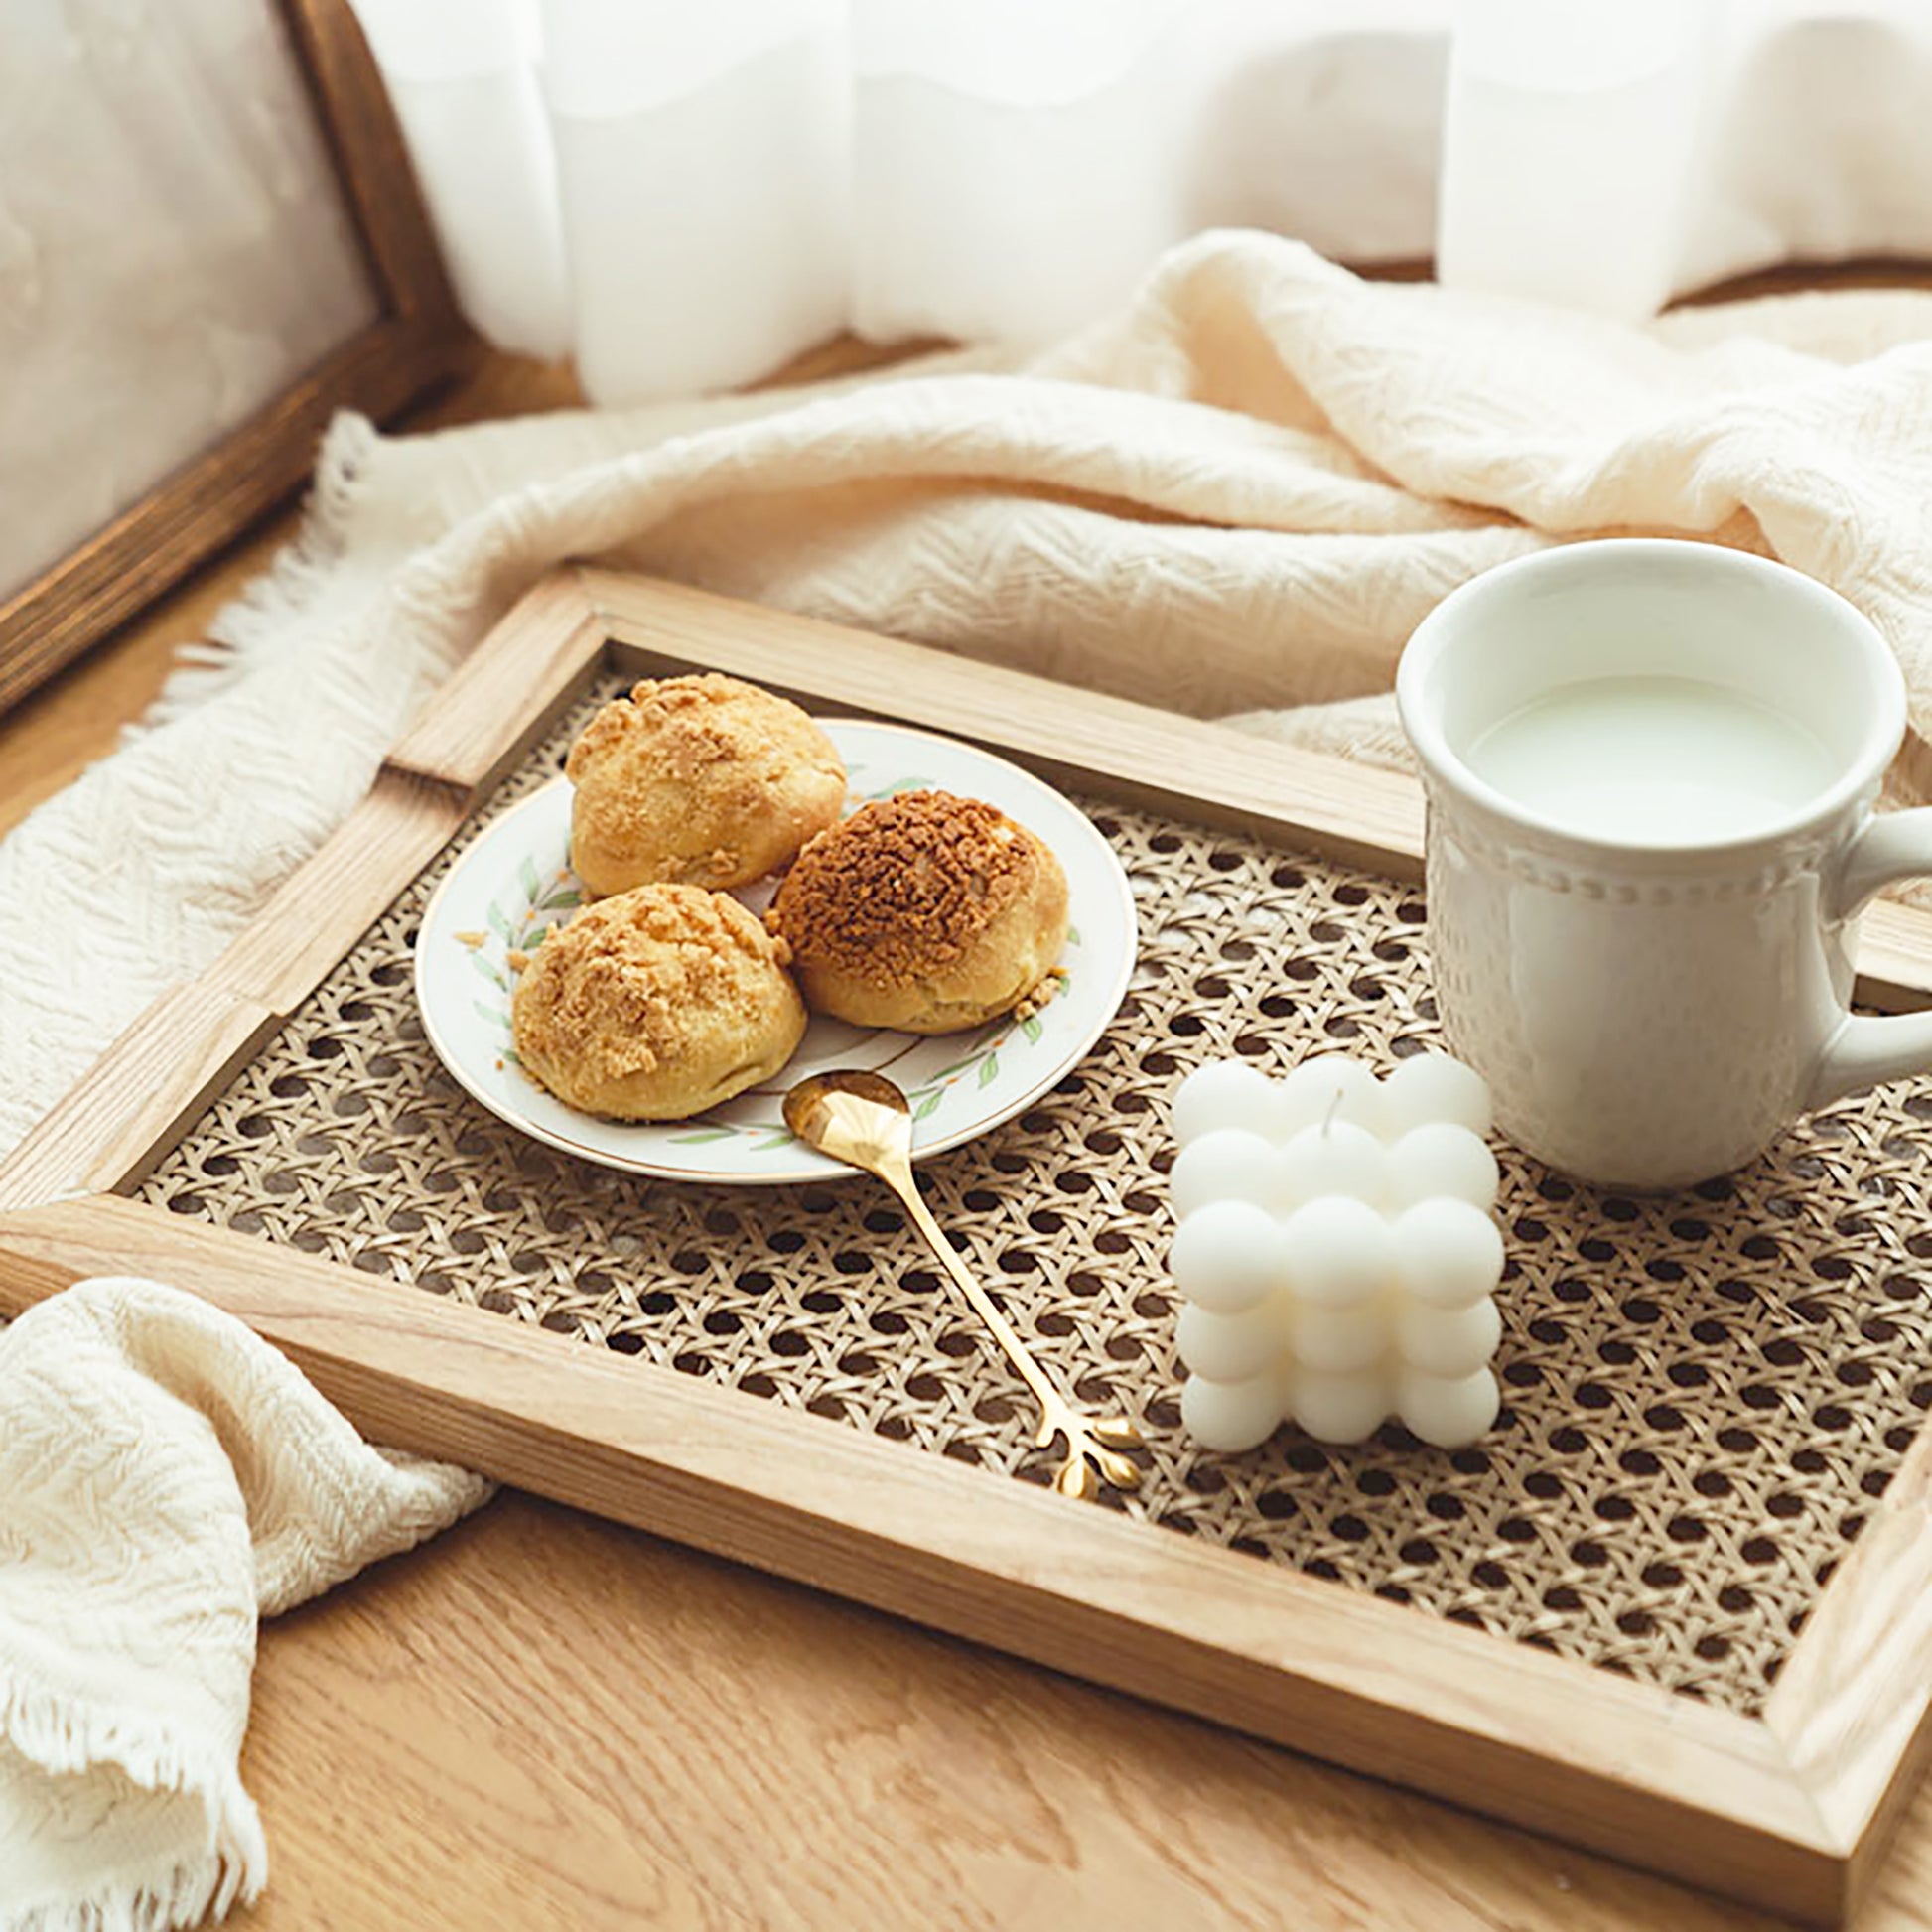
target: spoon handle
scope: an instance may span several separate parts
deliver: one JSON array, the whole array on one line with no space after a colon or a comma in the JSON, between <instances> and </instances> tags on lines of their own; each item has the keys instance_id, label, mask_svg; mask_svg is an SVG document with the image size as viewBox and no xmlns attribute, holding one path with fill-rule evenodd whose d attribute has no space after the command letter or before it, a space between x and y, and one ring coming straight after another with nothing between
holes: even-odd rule
<instances>
[{"instance_id":1,"label":"spoon handle","mask_svg":"<svg viewBox=\"0 0 1932 1932\"><path fill-rule=\"evenodd\" d=\"M1091 1463L1117 1488L1134 1488L1140 1481L1139 1466L1117 1450L1140 1443L1139 1431L1122 1417L1087 1422L1037 1363L1024 1340L960 1257L923 1200L907 1160L883 1161L874 1171L892 1187L927 1243L1040 1405L1043 1419L1036 1440L1043 1445L1060 1435L1066 1442L1066 1455L1055 1485L1065 1494L1086 1497L1096 1493Z\"/></svg>"},{"instance_id":2,"label":"spoon handle","mask_svg":"<svg viewBox=\"0 0 1932 1932\"><path fill-rule=\"evenodd\" d=\"M926 1204L908 1168L902 1174L895 1173L886 1176L927 1243L942 1262L953 1281L993 1334L1014 1367L1043 1407L1064 1399L1034 1359L1028 1347L991 1297L962 1261Z\"/></svg>"}]
</instances>

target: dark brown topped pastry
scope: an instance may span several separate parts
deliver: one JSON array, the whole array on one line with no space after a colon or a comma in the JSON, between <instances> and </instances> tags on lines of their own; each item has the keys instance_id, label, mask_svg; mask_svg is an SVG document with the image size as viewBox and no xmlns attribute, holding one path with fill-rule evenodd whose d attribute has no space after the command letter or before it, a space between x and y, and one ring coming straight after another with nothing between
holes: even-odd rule
<instances>
[{"instance_id":1,"label":"dark brown topped pastry","mask_svg":"<svg viewBox=\"0 0 1932 1932\"><path fill-rule=\"evenodd\" d=\"M766 922L787 944L805 999L814 1009L855 1025L939 1035L977 1026L1029 998L1053 971L1066 938L1068 894L1064 872L1042 840L990 804L927 790L870 804L807 843L780 887Z\"/></svg>"}]
</instances>

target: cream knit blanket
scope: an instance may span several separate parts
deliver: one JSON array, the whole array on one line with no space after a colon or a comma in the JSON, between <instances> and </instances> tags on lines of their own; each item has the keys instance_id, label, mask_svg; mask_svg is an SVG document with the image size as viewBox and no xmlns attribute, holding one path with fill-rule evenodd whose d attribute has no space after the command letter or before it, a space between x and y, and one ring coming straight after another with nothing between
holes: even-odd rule
<instances>
[{"instance_id":1,"label":"cream knit blanket","mask_svg":"<svg viewBox=\"0 0 1932 1932\"><path fill-rule=\"evenodd\" d=\"M50 1300L0 1333L0 1924L15 1932L142 1932L191 1923L258 1892L267 1871L262 1827L238 1774L258 1617L288 1608L447 1525L487 1493L480 1478L368 1448L287 1360L237 1321L180 1290L140 1280L95 1278Z\"/></svg>"},{"instance_id":2,"label":"cream knit blanket","mask_svg":"<svg viewBox=\"0 0 1932 1932\"><path fill-rule=\"evenodd\" d=\"M0 844L0 897L16 938L0 981L0 1148L13 1141L155 993L204 966L355 801L410 712L518 594L558 559L595 557L960 650L1381 762L1402 757L1386 693L1407 632L1446 591L1488 565L1552 541L1606 530L1688 533L1769 551L1836 586L1874 619L1904 663L1921 733L1932 714L1932 295L1832 293L1681 314L1642 331L1417 286L1366 285L1285 241L1223 233L1177 250L1117 319L1029 364L946 357L876 380L610 416L574 414L389 442L351 418L331 433L305 537L173 689L156 722ZM69 1295L0 1339L0 1929L169 1925L261 1882L261 1837L235 1773L255 1620L460 1513L479 1493L464 1477L378 1458L259 1344L167 1290L116 1282Z\"/></svg>"},{"instance_id":3,"label":"cream knit blanket","mask_svg":"<svg viewBox=\"0 0 1932 1932\"><path fill-rule=\"evenodd\" d=\"M1919 730L1932 723L1932 293L1823 293L1681 313L1642 330L1416 285L1365 284L1289 241L1215 233L1170 255L1121 317L1008 374L956 361L869 381L610 415L580 412L389 441L347 418L328 438L307 535L252 600L226 618L199 689L179 680L162 722L47 805L0 849L0 897L17 934L62 934L60 948L20 946L0 982L0 1148L14 1140L153 996L204 965L367 786L385 744L491 621L551 563L590 556L904 636L1384 762L1402 757L1388 694L1400 645L1433 603L1481 568L1555 540L1610 530L1690 533L1766 550L1834 585L1873 618L1904 662Z\"/></svg>"}]
</instances>

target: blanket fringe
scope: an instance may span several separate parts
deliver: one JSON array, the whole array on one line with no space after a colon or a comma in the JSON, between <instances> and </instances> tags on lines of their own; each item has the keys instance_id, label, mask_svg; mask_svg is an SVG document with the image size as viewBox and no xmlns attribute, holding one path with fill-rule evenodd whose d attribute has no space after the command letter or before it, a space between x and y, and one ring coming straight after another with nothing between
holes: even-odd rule
<instances>
[{"instance_id":1,"label":"blanket fringe","mask_svg":"<svg viewBox=\"0 0 1932 1932\"><path fill-rule=\"evenodd\" d=\"M216 1902L225 1880L217 1860L207 1859L180 1864L159 1884L144 1884L134 1892L108 1891L83 1899L31 1906L19 1915L0 1917L0 1932L173 1932L196 1925L211 1915L222 1917L228 1907Z\"/></svg>"},{"instance_id":2,"label":"blanket fringe","mask_svg":"<svg viewBox=\"0 0 1932 1932\"><path fill-rule=\"evenodd\" d=\"M123 744L164 726L234 685L258 658L274 648L347 551L347 531L358 474L379 433L368 419L353 412L338 413L321 445L313 486L298 532L276 555L267 569L215 615L207 637L179 646L168 678L144 715L124 730Z\"/></svg>"},{"instance_id":3,"label":"blanket fringe","mask_svg":"<svg viewBox=\"0 0 1932 1932\"><path fill-rule=\"evenodd\" d=\"M13 1905L0 1899L0 1932L174 1932L256 1900L266 1882L269 1857L261 1819L234 1766L188 1757L167 1737L109 1711L17 1682L10 1672L0 1669L0 1738L24 1759L53 1776L73 1774L111 1763L142 1791L192 1793L201 1799L207 1823L206 1843L195 1856L175 1862L165 1872L103 1888L83 1898Z\"/></svg>"}]
</instances>

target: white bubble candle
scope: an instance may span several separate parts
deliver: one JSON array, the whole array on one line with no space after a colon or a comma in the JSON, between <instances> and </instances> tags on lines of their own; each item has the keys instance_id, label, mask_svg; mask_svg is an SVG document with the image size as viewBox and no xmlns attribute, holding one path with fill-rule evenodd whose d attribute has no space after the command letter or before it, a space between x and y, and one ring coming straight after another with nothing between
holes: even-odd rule
<instances>
[{"instance_id":1,"label":"white bubble candle","mask_svg":"<svg viewBox=\"0 0 1932 1932\"><path fill-rule=\"evenodd\" d=\"M1484 1138L1490 1127L1489 1091L1474 1070L1441 1052L1407 1058L1383 1081L1361 1062L1337 1054L1308 1060L1279 1081L1240 1061L1213 1062L1191 1073L1175 1095L1173 1200L1178 1224L1170 1264L1182 1297L1176 1348L1188 1375L1181 1396L1182 1426L1205 1449L1234 1452L1259 1445L1287 1418L1323 1442L1359 1443L1392 1415L1423 1441L1448 1449L1470 1444L1494 1424L1501 1398L1490 1364L1501 1334L1493 1294L1503 1269L1503 1244L1492 1215L1499 1171Z\"/></svg>"}]
</instances>

